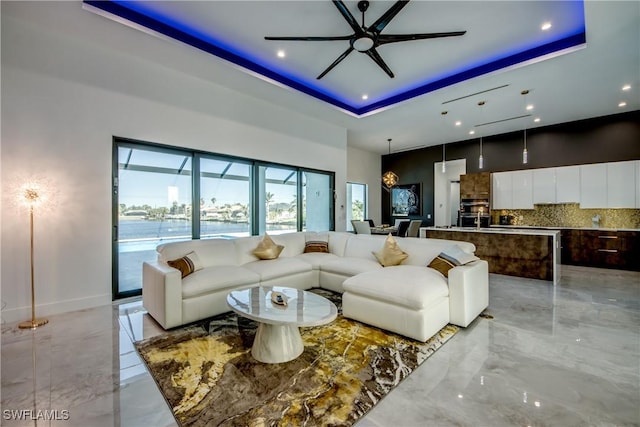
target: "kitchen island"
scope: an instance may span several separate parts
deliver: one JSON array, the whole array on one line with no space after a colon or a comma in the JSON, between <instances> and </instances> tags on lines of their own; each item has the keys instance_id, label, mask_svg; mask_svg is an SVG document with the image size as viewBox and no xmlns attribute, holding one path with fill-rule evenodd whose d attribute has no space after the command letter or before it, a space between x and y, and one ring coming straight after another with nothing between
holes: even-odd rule
<instances>
[{"instance_id":1,"label":"kitchen island","mask_svg":"<svg viewBox=\"0 0 640 427\"><path fill-rule=\"evenodd\" d=\"M420 237L435 238L470 242L476 246L476 256L489 262L489 272L494 273L552 281L554 285L560 280L560 266L561 262L560 241L560 232L556 230L524 229L502 228L495 227L487 228L455 227L446 228L432 227L422 227L420 231Z\"/></svg>"}]
</instances>

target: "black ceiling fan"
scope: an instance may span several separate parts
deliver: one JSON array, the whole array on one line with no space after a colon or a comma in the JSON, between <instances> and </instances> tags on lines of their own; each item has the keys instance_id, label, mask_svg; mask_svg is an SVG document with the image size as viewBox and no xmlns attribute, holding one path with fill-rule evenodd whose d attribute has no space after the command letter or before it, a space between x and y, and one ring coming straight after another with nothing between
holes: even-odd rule
<instances>
[{"instance_id":1,"label":"black ceiling fan","mask_svg":"<svg viewBox=\"0 0 640 427\"><path fill-rule=\"evenodd\" d=\"M317 77L318 80L323 77L350 54L354 50L366 54L393 79L394 74L376 50L379 45L406 41L437 38L465 35L466 31L411 34L380 34L400 10L406 6L409 0L402 0L395 3L379 18L369 27L365 27L364 16L369 6L369 1L358 1L357 6L362 13L362 23L361 27L342 1L338 0L332 1L354 32L352 35L319 37L312 36L306 37L265 37L265 40L306 41L330 41L349 40L349 46L338 58Z\"/></svg>"}]
</instances>

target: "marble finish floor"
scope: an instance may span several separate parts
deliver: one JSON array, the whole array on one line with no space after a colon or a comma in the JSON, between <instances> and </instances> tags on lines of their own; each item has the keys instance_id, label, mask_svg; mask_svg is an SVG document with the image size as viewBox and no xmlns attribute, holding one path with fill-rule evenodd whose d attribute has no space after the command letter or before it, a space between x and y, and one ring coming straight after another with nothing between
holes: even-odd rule
<instances>
[{"instance_id":1,"label":"marble finish floor","mask_svg":"<svg viewBox=\"0 0 640 427\"><path fill-rule=\"evenodd\" d=\"M548 282L497 275L490 276L490 313L494 319L479 319L457 334L357 423L358 427L405 426L640 426L640 273L567 266L563 266L561 283L555 287ZM17 324L2 324L1 348L2 426L172 426L176 424L167 405L134 349L132 342L163 332L136 301L52 316L49 324L35 331L18 330Z\"/></svg>"}]
</instances>

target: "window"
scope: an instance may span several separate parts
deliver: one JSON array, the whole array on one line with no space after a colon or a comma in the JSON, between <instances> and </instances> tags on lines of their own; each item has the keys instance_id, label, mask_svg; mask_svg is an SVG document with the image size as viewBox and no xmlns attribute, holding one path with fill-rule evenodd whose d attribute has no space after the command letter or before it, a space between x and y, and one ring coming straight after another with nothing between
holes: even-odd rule
<instances>
[{"instance_id":1,"label":"window","mask_svg":"<svg viewBox=\"0 0 640 427\"><path fill-rule=\"evenodd\" d=\"M138 293L142 282L142 262L156 260L155 248L161 243L169 241L187 240L192 238L191 207L192 194L191 159L190 154L175 151L161 150L128 145L120 145L117 150L117 175L114 181L114 201L117 208L116 225L114 231L115 256L114 263L114 295L126 296Z\"/></svg>"},{"instance_id":2,"label":"window","mask_svg":"<svg viewBox=\"0 0 640 427\"><path fill-rule=\"evenodd\" d=\"M368 189L366 184L352 183L347 183L347 207L346 211L347 217L346 219L347 231L353 231L351 220L363 220L368 217L367 193Z\"/></svg>"},{"instance_id":3,"label":"window","mask_svg":"<svg viewBox=\"0 0 640 427\"><path fill-rule=\"evenodd\" d=\"M250 173L252 168L250 164L230 160L202 157L200 161L200 238L249 236L251 233Z\"/></svg>"},{"instance_id":4,"label":"window","mask_svg":"<svg viewBox=\"0 0 640 427\"><path fill-rule=\"evenodd\" d=\"M173 241L206 238L231 238L266 233L275 234L300 230L325 231L334 230L334 208L333 203L334 173L277 164L268 164L253 160L145 143L114 137L113 167L113 299L140 294L142 285L142 262L156 260L156 248L159 244Z\"/></svg>"},{"instance_id":5,"label":"window","mask_svg":"<svg viewBox=\"0 0 640 427\"><path fill-rule=\"evenodd\" d=\"M288 168L260 165L258 168L258 194L259 234L263 234L265 231L271 234L276 234L286 232L290 232L298 230L298 199L297 170Z\"/></svg>"}]
</instances>

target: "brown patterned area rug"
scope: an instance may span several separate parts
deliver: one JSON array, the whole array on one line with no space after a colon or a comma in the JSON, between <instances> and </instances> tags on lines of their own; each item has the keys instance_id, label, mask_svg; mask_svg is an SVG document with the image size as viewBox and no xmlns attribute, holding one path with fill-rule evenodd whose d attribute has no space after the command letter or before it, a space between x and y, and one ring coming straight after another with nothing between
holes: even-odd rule
<instances>
[{"instance_id":1,"label":"brown patterned area rug","mask_svg":"<svg viewBox=\"0 0 640 427\"><path fill-rule=\"evenodd\" d=\"M178 423L183 426L351 426L459 330L456 326L447 325L425 344L339 316L329 325L302 329L301 333L305 347L303 354L293 361L279 364L264 364L253 360L250 351L256 328L256 323L231 313L227 313L136 343L136 347L171 408ZM312 291L331 299L340 308L340 295L319 288Z\"/></svg>"}]
</instances>

